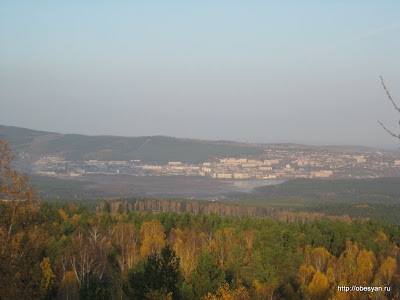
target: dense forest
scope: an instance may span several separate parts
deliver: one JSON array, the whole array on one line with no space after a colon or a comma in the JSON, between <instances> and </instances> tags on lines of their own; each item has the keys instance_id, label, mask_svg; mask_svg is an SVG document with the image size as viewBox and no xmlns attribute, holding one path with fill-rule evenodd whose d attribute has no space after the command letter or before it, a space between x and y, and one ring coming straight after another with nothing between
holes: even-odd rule
<instances>
[{"instance_id":1,"label":"dense forest","mask_svg":"<svg viewBox=\"0 0 400 300\"><path fill-rule=\"evenodd\" d=\"M0 142L0 299L240 299L400 299L400 226L374 220L303 218L274 218L266 212L257 214L257 209L211 203L201 205L195 201L184 202L146 199L102 201L96 205L59 204L39 201L27 177L12 169L12 156L7 144ZM341 287L369 288L373 290L344 292Z\"/></svg>"},{"instance_id":2,"label":"dense forest","mask_svg":"<svg viewBox=\"0 0 400 300\"><path fill-rule=\"evenodd\" d=\"M2 299L78 299L324 299L395 299L400 297L400 271L398 267L400 234L399 226L372 221L362 222L348 222L329 220L317 220L310 222L284 222L263 218L219 216L215 214L132 212L110 211L110 205L105 204L100 211L89 210L82 206L68 205L61 206L44 203L12 205L3 201L0 212L1 222L0 294ZM338 291L338 286L354 286L391 286L391 292L362 293Z\"/></svg>"}]
</instances>

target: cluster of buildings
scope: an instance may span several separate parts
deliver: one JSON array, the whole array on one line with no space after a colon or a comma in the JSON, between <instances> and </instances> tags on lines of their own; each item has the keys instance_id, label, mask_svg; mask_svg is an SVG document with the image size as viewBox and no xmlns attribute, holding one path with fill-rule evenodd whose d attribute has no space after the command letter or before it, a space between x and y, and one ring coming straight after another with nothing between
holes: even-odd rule
<instances>
[{"instance_id":1,"label":"cluster of buildings","mask_svg":"<svg viewBox=\"0 0 400 300\"><path fill-rule=\"evenodd\" d=\"M370 178L388 176L400 176L400 154L393 152L389 152L384 155L379 152L357 153L353 151L345 152L336 150L332 151L324 149L312 149L284 146L272 146L266 149L262 156L255 158L212 158L200 164L188 164L177 161L172 161L162 164L143 162L139 160L119 161L86 160L82 161L67 161L61 156L50 156L42 157L34 163L33 172L41 175L78 177L87 174L127 174L137 176L201 176L219 179L278 179L301 178Z\"/></svg>"},{"instance_id":2,"label":"cluster of buildings","mask_svg":"<svg viewBox=\"0 0 400 300\"><path fill-rule=\"evenodd\" d=\"M282 164L280 159L267 160L241 159L227 158L229 159L222 159L216 163L207 163L202 167L199 175L204 176L208 176L213 178L228 179L266 179L289 178L302 178L325 177L329 177L333 174L333 170L316 170L312 171L308 168L301 168L295 167L288 163L283 162Z\"/></svg>"}]
</instances>

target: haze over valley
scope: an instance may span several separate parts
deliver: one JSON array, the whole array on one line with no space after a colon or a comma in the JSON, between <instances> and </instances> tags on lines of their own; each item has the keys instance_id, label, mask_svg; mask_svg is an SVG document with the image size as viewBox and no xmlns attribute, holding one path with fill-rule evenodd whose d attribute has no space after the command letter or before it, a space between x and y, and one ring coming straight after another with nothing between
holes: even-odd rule
<instances>
[{"instance_id":1,"label":"haze over valley","mask_svg":"<svg viewBox=\"0 0 400 300\"><path fill-rule=\"evenodd\" d=\"M292 144L262 144L240 143L228 141L206 141L158 136L133 138L112 136L92 136L52 133L8 126L0 126L0 136L10 141L17 154L17 163L20 169L35 175L37 183L45 183L38 175L56 179L47 181L58 187L63 180L85 183L83 186L94 196L144 196L200 198L207 197L223 197L234 192L251 192L253 187L280 183L290 179L320 178L325 179L356 179L400 176L400 154L395 151L377 151L372 148L335 146L323 147ZM62 181L56 185L57 179Z\"/></svg>"}]
</instances>

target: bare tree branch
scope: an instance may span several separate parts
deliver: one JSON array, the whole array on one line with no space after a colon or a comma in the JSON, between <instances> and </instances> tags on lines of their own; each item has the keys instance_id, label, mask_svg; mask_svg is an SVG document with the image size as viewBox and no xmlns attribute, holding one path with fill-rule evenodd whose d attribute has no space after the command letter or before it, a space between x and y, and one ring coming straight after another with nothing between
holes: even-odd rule
<instances>
[{"instance_id":1,"label":"bare tree branch","mask_svg":"<svg viewBox=\"0 0 400 300\"><path fill-rule=\"evenodd\" d=\"M389 92L384 83L382 76L380 76L381 82L386 93L389 99L392 103L396 110L400 112L400 109L396 104L392 98ZM382 123L381 125L383 126Z\"/></svg>"},{"instance_id":2,"label":"bare tree branch","mask_svg":"<svg viewBox=\"0 0 400 300\"><path fill-rule=\"evenodd\" d=\"M397 135L392 132L388 129L379 121L377 122L391 135L395 137L400 139L400 135Z\"/></svg>"},{"instance_id":3,"label":"bare tree branch","mask_svg":"<svg viewBox=\"0 0 400 300\"><path fill-rule=\"evenodd\" d=\"M400 108L397 106L395 102L392 98L389 91L384 83L382 76L380 76L381 82L382 85L389 99L393 105L395 109L399 112L400 112ZM378 122L384 129L385 130L391 135L396 138L400 139L400 134L398 134L398 135L394 133L385 126L382 122L378 121Z\"/></svg>"}]
</instances>

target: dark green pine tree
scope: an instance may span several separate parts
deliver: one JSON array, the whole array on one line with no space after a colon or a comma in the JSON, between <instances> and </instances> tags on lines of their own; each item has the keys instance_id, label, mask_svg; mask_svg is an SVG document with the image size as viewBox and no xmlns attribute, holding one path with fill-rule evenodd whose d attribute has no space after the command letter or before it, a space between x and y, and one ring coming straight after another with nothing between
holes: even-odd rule
<instances>
[{"instance_id":1,"label":"dark green pine tree","mask_svg":"<svg viewBox=\"0 0 400 300\"><path fill-rule=\"evenodd\" d=\"M217 289L225 280L225 272L217 266L212 256L206 252L203 252L199 254L197 261L198 265L196 269L193 274L192 279L195 295L199 299L208 293L208 292L215 293Z\"/></svg>"},{"instance_id":2,"label":"dark green pine tree","mask_svg":"<svg viewBox=\"0 0 400 300\"><path fill-rule=\"evenodd\" d=\"M158 291L162 291L165 293L172 293L172 298L175 300L180 300L180 295L179 291L182 283L182 276L180 270L179 259L169 245L166 245L161 251L161 256L157 253L152 253L145 262L142 270L131 270L128 272L127 279L124 286L124 290L130 299L146 299L146 296L151 292Z\"/></svg>"},{"instance_id":3,"label":"dark green pine tree","mask_svg":"<svg viewBox=\"0 0 400 300\"><path fill-rule=\"evenodd\" d=\"M172 292L173 299L180 299L179 290L183 280L183 277L180 271L180 260L176 255L174 250L169 246L171 245L166 245L161 251L161 260L160 273L161 277L160 280L164 288L166 288L168 292Z\"/></svg>"}]
</instances>

